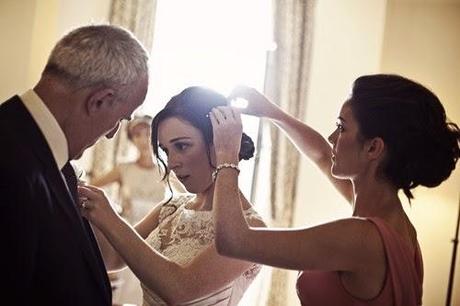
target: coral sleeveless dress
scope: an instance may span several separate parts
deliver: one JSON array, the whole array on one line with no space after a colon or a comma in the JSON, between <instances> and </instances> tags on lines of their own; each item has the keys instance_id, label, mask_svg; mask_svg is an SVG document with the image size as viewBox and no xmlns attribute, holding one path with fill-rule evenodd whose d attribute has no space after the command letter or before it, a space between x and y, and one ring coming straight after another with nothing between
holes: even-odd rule
<instances>
[{"instance_id":1,"label":"coral sleeveless dress","mask_svg":"<svg viewBox=\"0 0 460 306\"><path fill-rule=\"evenodd\" d=\"M369 300L365 300L352 296L342 285L339 272L333 271L304 271L300 272L297 280L297 290L298 296L303 306L333 306L337 305L348 306L417 306L422 304L423 263L421 253L418 244L415 253L387 223L383 220L379 218L366 218L370 221L373 222L378 229L384 245L387 261L387 266L386 279L383 287L381 291L376 297Z\"/></svg>"}]
</instances>

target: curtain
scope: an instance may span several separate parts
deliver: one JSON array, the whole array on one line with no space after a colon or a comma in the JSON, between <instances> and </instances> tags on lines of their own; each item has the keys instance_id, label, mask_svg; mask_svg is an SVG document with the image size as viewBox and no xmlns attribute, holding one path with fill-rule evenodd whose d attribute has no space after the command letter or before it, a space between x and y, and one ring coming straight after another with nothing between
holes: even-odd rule
<instances>
[{"instance_id":1,"label":"curtain","mask_svg":"<svg viewBox=\"0 0 460 306\"><path fill-rule=\"evenodd\" d=\"M284 110L302 121L305 117L306 102L309 79L309 71L312 36L314 1L306 0L274 0L273 5L274 17L273 21L274 27L274 39L277 46L275 50L269 53L267 61L267 72L264 89L266 96L276 103ZM271 190L270 195L272 224L276 227L289 227L293 225L293 217L295 210L295 203L300 155L297 150L277 127L271 125L270 132L272 148L270 160L270 180ZM287 301L288 271L273 268L270 282L267 305L272 306L284 305Z\"/></svg>"},{"instance_id":2,"label":"curtain","mask_svg":"<svg viewBox=\"0 0 460 306\"><path fill-rule=\"evenodd\" d=\"M151 51L154 33L154 24L157 0L112 0L109 20L111 24L117 25L125 28L131 31L139 40L149 52ZM126 123L123 123L120 128L120 131L110 140L103 138L96 144L93 151L91 173L91 177L97 177L111 170L118 161L125 159L128 154L129 150L126 128ZM108 190L109 194L113 194L116 190Z\"/></svg>"}]
</instances>

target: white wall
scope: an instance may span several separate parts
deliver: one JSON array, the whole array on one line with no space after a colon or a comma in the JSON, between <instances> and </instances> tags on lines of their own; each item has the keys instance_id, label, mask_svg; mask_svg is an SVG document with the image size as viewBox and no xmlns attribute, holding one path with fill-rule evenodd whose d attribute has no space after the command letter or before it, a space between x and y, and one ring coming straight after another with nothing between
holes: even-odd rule
<instances>
[{"instance_id":1,"label":"white wall","mask_svg":"<svg viewBox=\"0 0 460 306\"><path fill-rule=\"evenodd\" d=\"M382 60L382 72L396 72L417 80L432 89L439 97L452 121L460 124L460 1L402 1L388 0L385 36ZM425 275L423 304L427 306L441 305L445 303L452 250L451 240L454 235L460 197L460 164L457 164L457 169L450 178L439 187L434 189L421 188L414 193L416 198L412 203L412 208L406 207L406 211L416 227L424 258ZM460 305L460 261L457 257L456 280L453 299L454 305Z\"/></svg>"},{"instance_id":2,"label":"white wall","mask_svg":"<svg viewBox=\"0 0 460 306\"><path fill-rule=\"evenodd\" d=\"M358 75L372 73L398 73L417 80L432 89L441 99L451 120L460 123L460 18L460 1L436 0L343 1L336 0L322 0L316 2L316 8L311 79L306 121L326 136L333 130L338 109L348 95L349 85ZM431 306L442 305L445 301L455 225L458 209L460 186L460 170L457 169L443 185L434 189L420 188L414 193L416 197L411 208L406 205L406 211L416 227L424 258L425 276L423 305ZM299 176L299 192L297 196L295 226L308 226L351 215L350 209L315 167L303 158ZM456 280L452 305L460 305L460 259L457 259ZM289 305L298 305L294 287L296 273L292 273Z\"/></svg>"},{"instance_id":3,"label":"white wall","mask_svg":"<svg viewBox=\"0 0 460 306\"><path fill-rule=\"evenodd\" d=\"M350 0L346 1L336 0L322 0L316 2L310 83L310 89L305 121L326 136L333 131L340 106L348 96L351 83L359 75L379 72L384 30L386 0ZM296 201L295 226L309 226L339 218L350 216L351 212L349 206L330 185L324 177L307 159L303 158L301 164L298 184L299 188ZM297 272L291 272L289 305L299 305L294 285Z\"/></svg>"},{"instance_id":4,"label":"white wall","mask_svg":"<svg viewBox=\"0 0 460 306\"><path fill-rule=\"evenodd\" d=\"M110 8L110 0L16 0L0 0L0 65L1 69L0 78L0 102L17 93L21 93L35 84L38 80L46 62L49 54L56 41L64 34L73 28L85 24L107 22Z\"/></svg>"},{"instance_id":5,"label":"white wall","mask_svg":"<svg viewBox=\"0 0 460 306\"><path fill-rule=\"evenodd\" d=\"M29 63L29 57L32 38L31 28L32 30L35 11L35 1L2 0L0 3L0 63L1 70L0 77L0 101L3 101L18 92L24 91L27 87L27 78Z\"/></svg>"},{"instance_id":6,"label":"white wall","mask_svg":"<svg viewBox=\"0 0 460 306\"><path fill-rule=\"evenodd\" d=\"M0 65L1 69L0 78L0 104L13 95L22 93L36 84L46 63L48 56L56 42L66 33L76 27L93 23L108 23L111 0L0 0ZM86 153L78 162L82 165L89 164L91 155Z\"/></svg>"}]
</instances>

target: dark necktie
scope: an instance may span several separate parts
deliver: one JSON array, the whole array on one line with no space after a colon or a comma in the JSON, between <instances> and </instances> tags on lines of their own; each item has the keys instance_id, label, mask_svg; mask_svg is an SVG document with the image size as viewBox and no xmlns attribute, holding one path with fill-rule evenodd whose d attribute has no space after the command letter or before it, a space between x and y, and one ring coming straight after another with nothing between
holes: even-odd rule
<instances>
[{"instance_id":1,"label":"dark necktie","mask_svg":"<svg viewBox=\"0 0 460 306\"><path fill-rule=\"evenodd\" d=\"M67 162L64 166L61 172L62 172L66 181L67 185L68 188L73 198L76 205L77 205L79 201L78 202L77 182L77 178L74 170L70 162Z\"/></svg>"}]
</instances>

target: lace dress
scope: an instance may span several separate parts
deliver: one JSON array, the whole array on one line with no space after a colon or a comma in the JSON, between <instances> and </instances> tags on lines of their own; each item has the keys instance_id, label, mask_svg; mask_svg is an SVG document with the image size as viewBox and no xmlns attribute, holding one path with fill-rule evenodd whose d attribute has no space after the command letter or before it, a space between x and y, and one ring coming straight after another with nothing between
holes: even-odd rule
<instances>
[{"instance_id":1,"label":"lace dress","mask_svg":"<svg viewBox=\"0 0 460 306\"><path fill-rule=\"evenodd\" d=\"M167 205L163 206L160 212L159 225L147 238L146 242L165 256L179 264L185 264L192 260L198 253L211 244L214 240L214 231L212 211L198 211L187 209L186 206L190 201L194 199L195 195L180 195L178 198L174 199ZM237 305L243 294L260 270L260 265L253 264L250 268L241 275L230 284L208 295L181 305L206 306L226 306ZM144 296L143 306L163 305L167 305L161 298L148 288L141 284ZM244 212L247 220L254 219L262 220L255 210L251 208Z\"/></svg>"}]
</instances>

